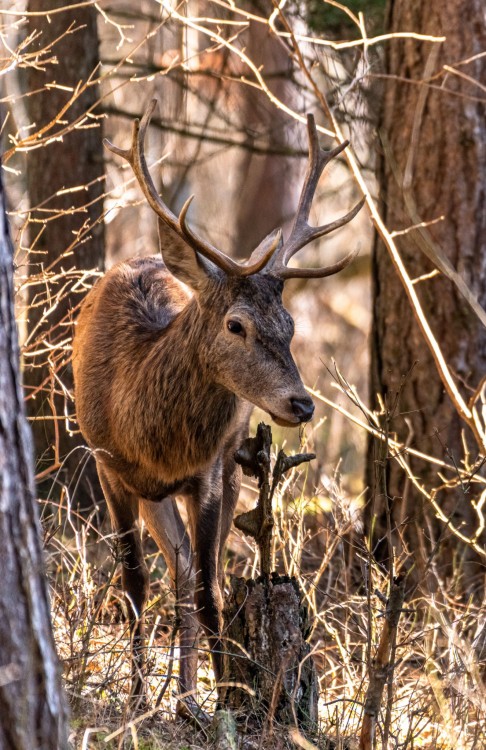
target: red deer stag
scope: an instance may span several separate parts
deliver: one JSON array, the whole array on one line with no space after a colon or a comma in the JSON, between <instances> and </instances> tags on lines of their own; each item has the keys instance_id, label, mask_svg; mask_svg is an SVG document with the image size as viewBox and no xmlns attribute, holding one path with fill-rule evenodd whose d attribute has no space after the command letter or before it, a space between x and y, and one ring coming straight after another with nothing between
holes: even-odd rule
<instances>
[{"instance_id":1,"label":"red deer stag","mask_svg":"<svg viewBox=\"0 0 486 750\"><path fill-rule=\"evenodd\" d=\"M140 123L135 120L131 148L126 151L106 142L109 149L129 162L146 199L159 218L162 257L136 258L113 266L87 295L77 321L73 352L77 415L81 430L93 452L112 523L122 545L122 582L130 610L132 645L132 695L143 696L144 652L143 618L149 582L137 522L140 515L163 554L181 601L183 615L180 631L180 693L187 695L195 692L199 620L209 638L216 680L222 676L221 635L223 553L240 487L241 475L233 455L246 436L253 404L261 407L280 425L297 426L311 419L315 407L306 392L289 349L294 330L293 320L281 302L285 279L326 277L343 269L355 255L353 251L337 263L323 268L301 269L287 266L293 255L311 241L350 222L360 209L362 202L337 221L318 228L307 224L313 196L323 168L348 145L344 143L328 153L320 149L313 117L308 117L310 156L297 214L288 239L283 243L280 230L273 232L255 249L247 263L237 263L191 230L186 221L190 198L176 217L156 191L144 157L144 139L156 102L152 100ZM178 496L186 500L189 535L173 497ZM188 705L179 702L179 711Z\"/></svg>"}]
</instances>

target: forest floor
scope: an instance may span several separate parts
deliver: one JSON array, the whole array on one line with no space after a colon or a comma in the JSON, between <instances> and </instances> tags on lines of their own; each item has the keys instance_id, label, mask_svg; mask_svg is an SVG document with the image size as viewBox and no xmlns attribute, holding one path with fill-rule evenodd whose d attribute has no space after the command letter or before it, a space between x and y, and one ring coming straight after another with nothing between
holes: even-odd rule
<instances>
[{"instance_id":1,"label":"forest floor","mask_svg":"<svg viewBox=\"0 0 486 750\"><path fill-rule=\"evenodd\" d=\"M166 680L171 660L170 638L174 622L174 598L162 558L147 538L148 562L151 574L151 596L147 611L148 711L133 715L127 708L129 689L129 643L125 607L119 583L119 567L110 531L94 522L98 509L88 518L67 513L61 502L56 514L45 517L55 635L71 706L71 747L77 750L127 748L142 750L205 750L216 746L210 729L202 731L175 720L177 681L177 648L175 652L171 682L157 710L152 709ZM284 483L276 499L275 568L298 579L311 617L310 643L319 679L319 735L306 739L289 733L289 727L264 728L257 739L239 744L246 748L301 747L305 750L330 747L357 749L370 673L383 625L388 581L387 573L371 561L361 532L359 500L344 493L337 478L323 477L317 495L307 489L317 483L294 473ZM483 750L486 746L486 693L484 681L484 605L460 594L461 575L458 570L455 582L439 582L442 587L432 595L408 591L398 629L395 657L384 694L377 726L377 748L440 750ZM226 575L256 576L255 549L244 536L231 532ZM216 686L203 641L198 678L198 701L210 715L215 709ZM256 490L246 486L247 506L251 505ZM49 525L58 527L55 535L48 532ZM59 531L59 521L65 524L64 534Z\"/></svg>"}]
</instances>

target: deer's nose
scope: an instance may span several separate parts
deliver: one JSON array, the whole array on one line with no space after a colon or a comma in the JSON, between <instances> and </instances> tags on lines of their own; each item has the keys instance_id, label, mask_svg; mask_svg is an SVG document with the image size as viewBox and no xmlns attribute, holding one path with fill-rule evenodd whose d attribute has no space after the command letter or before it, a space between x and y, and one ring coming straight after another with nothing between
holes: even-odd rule
<instances>
[{"instance_id":1,"label":"deer's nose","mask_svg":"<svg viewBox=\"0 0 486 750\"><path fill-rule=\"evenodd\" d=\"M308 396L303 398L293 398L289 401L291 401L292 410L294 414L299 420L301 422L307 422L311 420L314 412L314 405L312 401Z\"/></svg>"}]
</instances>

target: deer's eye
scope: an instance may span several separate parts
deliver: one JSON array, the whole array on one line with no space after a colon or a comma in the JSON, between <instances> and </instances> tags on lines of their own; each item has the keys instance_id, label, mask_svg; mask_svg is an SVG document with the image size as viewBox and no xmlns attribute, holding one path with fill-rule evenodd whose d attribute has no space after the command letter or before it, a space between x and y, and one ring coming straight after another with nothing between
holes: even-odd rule
<instances>
[{"instance_id":1,"label":"deer's eye","mask_svg":"<svg viewBox=\"0 0 486 750\"><path fill-rule=\"evenodd\" d=\"M242 325L239 321L235 320L229 320L227 323L227 327L230 332L237 335L244 336L245 336L245 331Z\"/></svg>"}]
</instances>

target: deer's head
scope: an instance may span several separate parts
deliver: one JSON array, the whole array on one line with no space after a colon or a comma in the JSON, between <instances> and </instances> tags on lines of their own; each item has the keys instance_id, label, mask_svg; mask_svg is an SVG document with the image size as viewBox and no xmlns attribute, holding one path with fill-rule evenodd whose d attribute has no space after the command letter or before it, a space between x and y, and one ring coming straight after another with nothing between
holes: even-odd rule
<instances>
[{"instance_id":1,"label":"deer's head","mask_svg":"<svg viewBox=\"0 0 486 750\"><path fill-rule=\"evenodd\" d=\"M192 231L185 220L193 195L187 200L178 217L172 213L157 192L146 164L143 145L146 131L156 104L153 99L141 120L134 123L131 149L123 150L106 141L108 149L128 160L148 202L159 218L159 232L163 259L170 272L193 290L201 314L200 343L203 366L214 381L238 396L264 409L279 424L294 426L311 419L314 409L313 402L307 394L290 351L290 345L294 330L293 320L282 304L283 283L290 278L321 278L336 273L345 267L357 254L354 250L336 264L320 268L296 268L288 265L292 256L310 242L344 225L353 219L363 205L363 200L343 217L325 226L311 227L308 222L313 196L324 167L347 146L347 141L328 153L320 148L313 116L308 114L309 162L296 216L289 236L285 242L280 229L273 232L260 243L246 263L238 263Z\"/></svg>"}]
</instances>

